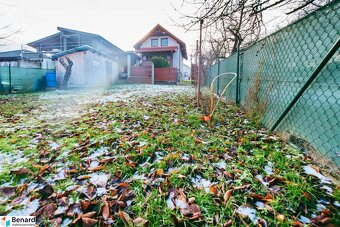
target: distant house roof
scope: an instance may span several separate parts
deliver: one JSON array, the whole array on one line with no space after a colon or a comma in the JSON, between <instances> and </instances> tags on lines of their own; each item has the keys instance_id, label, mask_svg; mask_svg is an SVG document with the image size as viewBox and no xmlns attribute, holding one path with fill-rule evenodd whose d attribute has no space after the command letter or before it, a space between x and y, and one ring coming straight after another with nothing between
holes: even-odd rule
<instances>
[{"instance_id":1,"label":"distant house roof","mask_svg":"<svg viewBox=\"0 0 340 227\"><path fill-rule=\"evenodd\" d=\"M163 35L168 35L178 42L180 45L181 50L182 54L185 59L188 59L186 47L186 44L174 35L159 24L158 24L149 32L140 40L134 45L134 47L137 51L137 53L139 48L140 50L140 47L148 38L152 36Z\"/></svg>"},{"instance_id":2,"label":"distant house roof","mask_svg":"<svg viewBox=\"0 0 340 227\"><path fill-rule=\"evenodd\" d=\"M29 43L27 45L31 46L32 47L37 48L40 46L38 45L44 44L47 42L51 43L50 40L55 39L59 40L58 39L58 36L59 38L61 34L69 33L78 34L90 37L92 37L100 39L105 43L110 46L115 50L118 52L123 52L123 50L118 47L110 42L108 40L97 34L80 31L77 30L60 27L57 27L57 30L61 31L46 37L45 37Z\"/></svg>"},{"instance_id":3,"label":"distant house roof","mask_svg":"<svg viewBox=\"0 0 340 227\"><path fill-rule=\"evenodd\" d=\"M92 52L103 56L110 59L113 59L113 56L108 55L91 47L87 45L85 45L78 47L74 48L55 54L52 56L52 60L55 60L59 58L67 55L70 54L77 52L87 51L91 51Z\"/></svg>"},{"instance_id":4,"label":"distant house roof","mask_svg":"<svg viewBox=\"0 0 340 227\"><path fill-rule=\"evenodd\" d=\"M35 52L27 50L14 50L10 51L0 52L0 61L9 61L26 60L34 60L40 57L40 53Z\"/></svg>"}]
</instances>

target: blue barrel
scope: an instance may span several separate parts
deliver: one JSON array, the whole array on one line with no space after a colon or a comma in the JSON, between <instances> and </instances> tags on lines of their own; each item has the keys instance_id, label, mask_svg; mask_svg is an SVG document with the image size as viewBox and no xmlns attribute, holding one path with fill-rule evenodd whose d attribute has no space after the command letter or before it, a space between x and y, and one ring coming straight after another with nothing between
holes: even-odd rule
<instances>
[{"instance_id":1,"label":"blue barrel","mask_svg":"<svg viewBox=\"0 0 340 227\"><path fill-rule=\"evenodd\" d=\"M56 72L47 72L46 75L46 86L49 87L56 87L57 85L56 76Z\"/></svg>"}]
</instances>

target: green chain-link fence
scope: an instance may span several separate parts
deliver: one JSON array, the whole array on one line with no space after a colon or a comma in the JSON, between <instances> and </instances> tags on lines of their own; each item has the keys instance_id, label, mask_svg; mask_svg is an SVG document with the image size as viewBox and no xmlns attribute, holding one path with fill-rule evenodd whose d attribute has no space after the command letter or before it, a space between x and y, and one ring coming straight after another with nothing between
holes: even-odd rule
<instances>
[{"instance_id":1,"label":"green chain-link fence","mask_svg":"<svg viewBox=\"0 0 340 227\"><path fill-rule=\"evenodd\" d=\"M22 92L30 92L42 90L46 87L46 72L53 72L56 70L52 70L33 68L24 68L8 66L0 66L0 94L4 94Z\"/></svg>"},{"instance_id":2,"label":"green chain-link fence","mask_svg":"<svg viewBox=\"0 0 340 227\"><path fill-rule=\"evenodd\" d=\"M335 1L323 7L304 18L257 42L239 52L239 101L249 112L261 117L264 124L268 127L288 135L290 140L301 147L313 147L320 153L332 160L339 166L340 162L340 55L339 46L340 30L340 1ZM237 72L237 53L213 65L208 70L207 85L219 74L227 72ZM236 102L236 83L229 88L225 98ZM215 92L218 93L226 84L228 79L219 79L219 86L215 83ZM330 58L322 67L321 63L325 58L329 54ZM314 73L316 78L310 83L307 82ZM303 87L308 88L298 95ZM317 72L318 67L323 69ZM334 51L330 53L332 46Z\"/></svg>"}]
</instances>

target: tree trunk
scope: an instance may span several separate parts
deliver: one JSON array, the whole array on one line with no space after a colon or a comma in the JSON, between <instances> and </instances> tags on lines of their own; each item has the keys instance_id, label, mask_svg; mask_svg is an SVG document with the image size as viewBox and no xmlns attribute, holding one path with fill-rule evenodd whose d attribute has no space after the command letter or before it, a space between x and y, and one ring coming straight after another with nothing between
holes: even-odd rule
<instances>
[{"instance_id":1,"label":"tree trunk","mask_svg":"<svg viewBox=\"0 0 340 227\"><path fill-rule=\"evenodd\" d=\"M62 89L67 89L68 87L68 83L71 76L72 69L73 63L67 56L66 59L68 62L68 64L66 64L62 58L58 61L62 64L66 71L65 72L65 73L62 84Z\"/></svg>"}]
</instances>

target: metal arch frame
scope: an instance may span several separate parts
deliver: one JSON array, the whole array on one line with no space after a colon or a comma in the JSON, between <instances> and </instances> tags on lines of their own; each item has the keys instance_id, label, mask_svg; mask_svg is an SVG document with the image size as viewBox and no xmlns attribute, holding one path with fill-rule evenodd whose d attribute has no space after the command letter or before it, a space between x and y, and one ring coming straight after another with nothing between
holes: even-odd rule
<instances>
[{"instance_id":1,"label":"metal arch frame","mask_svg":"<svg viewBox=\"0 0 340 227\"><path fill-rule=\"evenodd\" d=\"M228 72L217 75L212 81L210 87L211 96L210 97L210 115L208 116L212 117L213 114L216 109L218 104L220 101L220 99L219 98L216 104L214 108L214 84L215 80L222 76L233 76L233 77L225 87L220 95L220 96L224 96L223 95L227 89L231 84L237 77L237 73L231 72Z\"/></svg>"}]
</instances>

